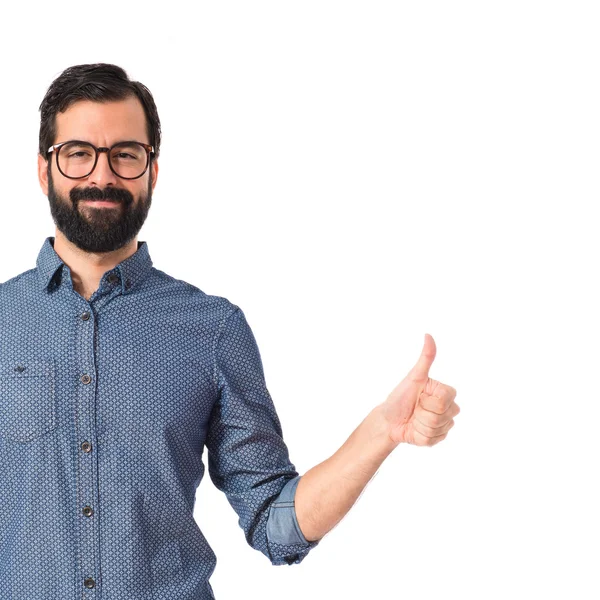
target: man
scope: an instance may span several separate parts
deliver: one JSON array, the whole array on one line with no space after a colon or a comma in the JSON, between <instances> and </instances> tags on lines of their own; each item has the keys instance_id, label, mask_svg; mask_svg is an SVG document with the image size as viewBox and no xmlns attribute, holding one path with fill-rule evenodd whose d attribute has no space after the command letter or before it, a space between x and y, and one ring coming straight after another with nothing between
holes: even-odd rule
<instances>
[{"instance_id":1,"label":"man","mask_svg":"<svg viewBox=\"0 0 600 600\"><path fill-rule=\"evenodd\" d=\"M274 405L267 389L257 344L241 309L222 297L212 296L153 267L147 243L136 239L148 213L158 174L160 123L151 93L116 65L98 64L67 68L51 85L41 105L38 168L40 184L49 201L57 232L43 242L35 267L0 285L0 600L138 599L201 600L214 597L209 581L217 560L193 517L196 490L204 474L203 449L207 448L209 473L214 484L224 492L237 514L248 543L276 565L299 563L346 514L387 456L401 443L432 446L445 438L459 411L453 388L428 378L428 370L436 354L433 338L427 334L419 361L383 402L375 407L335 454L300 477L290 461Z\"/></svg>"}]
</instances>

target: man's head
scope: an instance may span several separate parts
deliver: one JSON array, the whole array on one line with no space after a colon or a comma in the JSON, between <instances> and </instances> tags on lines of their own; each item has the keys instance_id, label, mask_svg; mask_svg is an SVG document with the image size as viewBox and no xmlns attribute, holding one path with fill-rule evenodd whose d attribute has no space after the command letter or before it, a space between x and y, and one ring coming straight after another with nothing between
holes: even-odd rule
<instances>
[{"instance_id":1,"label":"man's head","mask_svg":"<svg viewBox=\"0 0 600 600\"><path fill-rule=\"evenodd\" d=\"M151 203L152 193L156 183L161 136L160 123L152 95L143 84L129 80L124 70L117 66L108 64L87 64L68 68L51 84L40 106L41 118L39 140L38 173L41 187L48 198L53 219L60 232L71 242L86 252L106 252L119 249L135 238L146 219ZM72 179L64 175L78 175L82 173L65 168L70 157L80 160L86 153L70 152L68 146L48 152L49 147L73 140L85 141L97 147L110 147L122 141L136 141L153 147L153 154L142 149L142 159L149 164L142 176L134 179L124 179L115 174L108 164L108 152L100 152L94 170L84 178ZM111 153L113 168L124 175L117 161L129 159L129 154L120 154L116 147ZM114 201L114 205L104 205L101 200ZM57 165L57 154L61 168Z\"/></svg>"}]
</instances>

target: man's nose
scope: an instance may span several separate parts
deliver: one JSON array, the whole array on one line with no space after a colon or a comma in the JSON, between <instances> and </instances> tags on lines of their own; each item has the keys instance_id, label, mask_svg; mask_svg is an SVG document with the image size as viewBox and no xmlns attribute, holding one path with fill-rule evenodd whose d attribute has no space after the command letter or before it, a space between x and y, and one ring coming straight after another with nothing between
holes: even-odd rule
<instances>
[{"instance_id":1,"label":"man's nose","mask_svg":"<svg viewBox=\"0 0 600 600\"><path fill-rule=\"evenodd\" d=\"M89 177L89 184L91 185L95 184L99 186L104 186L117 183L118 177L114 174L109 165L108 152L98 152L98 158L96 166L94 170Z\"/></svg>"}]
</instances>

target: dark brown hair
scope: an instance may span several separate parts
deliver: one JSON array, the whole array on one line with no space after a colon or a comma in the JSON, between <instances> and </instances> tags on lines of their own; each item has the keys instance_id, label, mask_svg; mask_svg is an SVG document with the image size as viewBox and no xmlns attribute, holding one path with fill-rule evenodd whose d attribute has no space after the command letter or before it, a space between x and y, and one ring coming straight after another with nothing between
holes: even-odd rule
<instances>
[{"instance_id":1,"label":"dark brown hair","mask_svg":"<svg viewBox=\"0 0 600 600\"><path fill-rule=\"evenodd\" d=\"M154 148L154 158L158 158L160 149L161 135L160 121L152 94L142 83L130 80L127 74L122 68L112 64L97 63L77 65L67 68L51 84L39 108L41 115L39 138L39 152L44 158L48 158L47 149L55 143L56 129L56 116L58 112L64 112L70 105L79 100L89 100L97 102L120 101L134 95L141 101L146 117L146 129L150 143Z\"/></svg>"}]
</instances>

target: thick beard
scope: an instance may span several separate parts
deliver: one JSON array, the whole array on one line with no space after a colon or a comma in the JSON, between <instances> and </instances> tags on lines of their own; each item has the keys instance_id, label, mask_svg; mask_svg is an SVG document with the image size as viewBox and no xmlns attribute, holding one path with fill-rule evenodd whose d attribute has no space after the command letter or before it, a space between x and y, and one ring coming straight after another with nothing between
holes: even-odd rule
<instances>
[{"instance_id":1,"label":"thick beard","mask_svg":"<svg viewBox=\"0 0 600 600\"><path fill-rule=\"evenodd\" d=\"M72 188L68 200L56 192L50 167L48 167L48 197L52 218L57 227L69 241L85 252L101 253L114 251L126 245L137 236L147 217L152 201L151 172L148 181L148 187L145 195L141 195L136 203L131 193L126 189L108 187L104 188ZM112 208L94 208L88 205L80 209L78 202L83 199L99 200L101 199L117 201L123 206Z\"/></svg>"}]
</instances>

